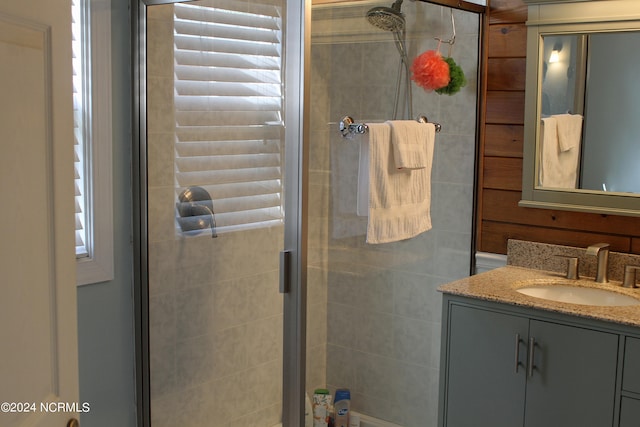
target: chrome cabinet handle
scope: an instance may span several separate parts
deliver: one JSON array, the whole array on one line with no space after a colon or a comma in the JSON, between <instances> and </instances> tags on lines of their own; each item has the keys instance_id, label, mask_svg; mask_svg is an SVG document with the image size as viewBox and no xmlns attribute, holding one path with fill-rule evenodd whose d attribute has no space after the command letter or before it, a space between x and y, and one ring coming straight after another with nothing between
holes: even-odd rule
<instances>
[{"instance_id":1,"label":"chrome cabinet handle","mask_svg":"<svg viewBox=\"0 0 640 427\"><path fill-rule=\"evenodd\" d=\"M515 371L516 375L518 373L519 365L520 365L519 358L519 349L521 341L522 341L519 333L516 333L515 338L515 361L514 365L515 367Z\"/></svg>"},{"instance_id":2,"label":"chrome cabinet handle","mask_svg":"<svg viewBox=\"0 0 640 427\"><path fill-rule=\"evenodd\" d=\"M529 341L528 370L528 375L530 378L533 376L534 364L534 351L536 343L535 338L536 337L530 337Z\"/></svg>"}]
</instances>

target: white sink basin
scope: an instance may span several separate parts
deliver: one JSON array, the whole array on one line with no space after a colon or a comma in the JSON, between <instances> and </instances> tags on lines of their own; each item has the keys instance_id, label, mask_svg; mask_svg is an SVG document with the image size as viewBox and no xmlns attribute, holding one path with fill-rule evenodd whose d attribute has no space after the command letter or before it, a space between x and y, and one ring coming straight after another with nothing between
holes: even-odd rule
<instances>
[{"instance_id":1,"label":"white sink basin","mask_svg":"<svg viewBox=\"0 0 640 427\"><path fill-rule=\"evenodd\" d=\"M550 300L558 302L598 306L619 306L640 305L640 299L620 293L603 289L591 288L557 284L550 284L548 285L539 284L522 287L515 290L529 296Z\"/></svg>"}]
</instances>

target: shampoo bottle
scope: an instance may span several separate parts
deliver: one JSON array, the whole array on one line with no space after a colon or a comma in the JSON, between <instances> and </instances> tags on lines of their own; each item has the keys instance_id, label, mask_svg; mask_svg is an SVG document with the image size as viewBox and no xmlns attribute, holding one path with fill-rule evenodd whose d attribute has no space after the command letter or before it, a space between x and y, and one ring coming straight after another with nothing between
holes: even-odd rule
<instances>
[{"instance_id":1,"label":"shampoo bottle","mask_svg":"<svg viewBox=\"0 0 640 427\"><path fill-rule=\"evenodd\" d=\"M347 389L340 389L336 390L334 402L335 420L335 427L349 427L350 396L350 391Z\"/></svg>"}]
</instances>

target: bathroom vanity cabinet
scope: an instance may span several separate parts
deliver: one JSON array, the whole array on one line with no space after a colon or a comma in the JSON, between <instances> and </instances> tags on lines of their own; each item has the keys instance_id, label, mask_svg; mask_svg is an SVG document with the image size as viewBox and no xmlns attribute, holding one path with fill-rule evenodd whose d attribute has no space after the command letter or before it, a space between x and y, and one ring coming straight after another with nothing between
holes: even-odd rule
<instances>
[{"instance_id":1,"label":"bathroom vanity cabinet","mask_svg":"<svg viewBox=\"0 0 640 427\"><path fill-rule=\"evenodd\" d=\"M640 371L640 332L637 328L541 310L453 295L443 295L443 321L439 427L622 427L637 426L640 418Z\"/></svg>"}]
</instances>

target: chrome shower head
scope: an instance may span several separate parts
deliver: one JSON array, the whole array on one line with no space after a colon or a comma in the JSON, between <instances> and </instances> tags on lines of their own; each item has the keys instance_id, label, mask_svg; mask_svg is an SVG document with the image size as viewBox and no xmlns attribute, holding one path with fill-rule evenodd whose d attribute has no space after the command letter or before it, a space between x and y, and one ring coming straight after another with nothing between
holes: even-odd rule
<instances>
[{"instance_id":1,"label":"chrome shower head","mask_svg":"<svg viewBox=\"0 0 640 427\"><path fill-rule=\"evenodd\" d=\"M369 10L366 15L369 23L385 31L402 32L405 28L405 20L404 15L401 11L402 0L398 0L393 3L391 7L375 7Z\"/></svg>"}]
</instances>

